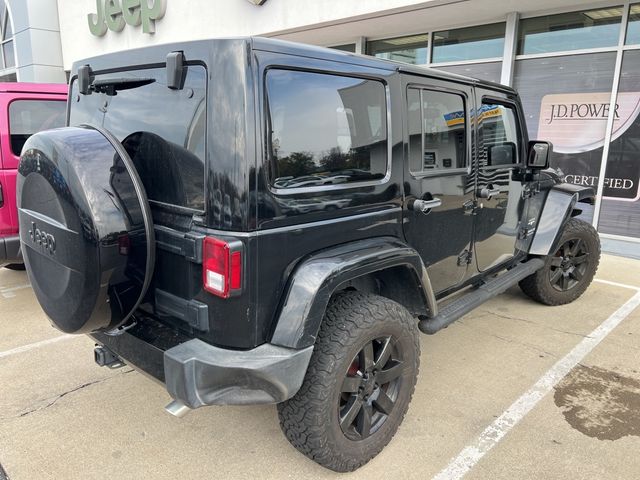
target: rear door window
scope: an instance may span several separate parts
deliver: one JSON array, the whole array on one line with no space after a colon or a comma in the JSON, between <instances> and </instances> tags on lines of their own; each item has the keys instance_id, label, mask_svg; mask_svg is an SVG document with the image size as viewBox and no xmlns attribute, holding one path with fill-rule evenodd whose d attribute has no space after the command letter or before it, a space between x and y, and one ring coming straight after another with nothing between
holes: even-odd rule
<instances>
[{"instance_id":1,"label":"rear door window","mask_svg":"<svg viewBox=\"0 0 640 480\"><path fill-rule=\"evenodd\" d=\"M22 148L27 139L32 135L40 131L64 126L66 119L66 102L62 101L48 100L29 100L25 99L12 101L9 106L9 130L11 150L14 155L20 156Z\"/></svg>"},{"instance_id":2,"label":"rear door window","mask_svg":"<svg viewBox=\"0 0 640 480\"><path fill-rule=\"evenodd\" d=\"M70 114L70 125L97 124L109 130L123 145L132 159L143 183L149 200L158 204L168 204L200 211L204 210L204 175L206 128L206 71L203 66L191 65L187 67L184 89L174 90L166 86L166 68L122 71L103 75L96 75L95 80L102 82L115 79L147 80L151 82L135 88L118 90L115 95L94 92L89 95L78 94L77 80L73 81Z\"/></svg>"},{"instance_id":3,"label":"rear door window","mask_svg":"<svg viewBox=\"0 0 640 480\"><path fill-rule=\"evenodd\" d=\"M383 82L358 78L310 72L270 69L265 77L268 102L267 124L270 185L277 189L324 188L342 184L380 180L385 177L388 164L386 90Z\"/></svg>"},{"instance_id":4,"label":"rear door window","mask_svg":"<svg viewBox=\"0 0 640 480\"><path fill-rule=\"evenodd\" d=\"M415 176L443 175L463 171L467 169L466 148L466 119L464 98L460 95L451 93L415 88L409 88L407 93L408 101L409 153L409 164L410 172Z\"/></svg>"}]
</instances>

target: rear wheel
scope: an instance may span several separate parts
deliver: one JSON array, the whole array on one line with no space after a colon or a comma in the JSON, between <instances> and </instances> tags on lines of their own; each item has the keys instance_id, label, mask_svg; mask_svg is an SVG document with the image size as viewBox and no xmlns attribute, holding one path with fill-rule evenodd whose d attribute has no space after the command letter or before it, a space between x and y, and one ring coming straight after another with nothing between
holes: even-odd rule
<instances>
[{"instance_id":1,"label":"rear wheel","mask_svg":"<svg viewBox=\"0 0 640 480\"><path fill-rule=\"evenodd\" d=\"M278 405L280 425L288 440L301 452L324 467L341 472L352 471L366 463L380 452L396 432L405 415L414 390L419 364L419 341L416 321L404 307L390 300L376 295L349 292L340 294L333 299L326 312L303 385L293 398Z\"/></svg>"},{"instance_id":2,"label":"rear wheel","mask_svg":"<svg viewBox=\"0 0 640 480\"><path fill-rule=\"evenodd\" d=\"M596 272L599 263L600 253L600 245L598 235L595 229L588 223L572 218L567 223L561 236L558 249L553 255L548 256L544 267L534 274L522 280L519 284L524 293L536 301L548 305L560 305L572 302L580 296L590 284Z\"/></svg>"}]
</instances>

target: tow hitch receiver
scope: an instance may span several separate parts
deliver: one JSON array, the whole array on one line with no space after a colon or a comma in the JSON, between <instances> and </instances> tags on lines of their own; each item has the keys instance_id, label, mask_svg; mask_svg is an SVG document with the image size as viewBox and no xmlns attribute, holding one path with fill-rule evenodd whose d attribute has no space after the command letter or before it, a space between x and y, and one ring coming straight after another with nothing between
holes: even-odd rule
<instances>
[{"instance_id":1,"label":"tow hitch receiver","mask_svg":"<svg viewBox=\"0 0 640 480\"><path fill-rule=\"evenodd\" d=\"M105 347L100 345L96 345L94 349L94 359L97 365L101 366L105 366L112 369L123 367L125 364L121 359L110 350Z\"/></svg>"}]
</instances>

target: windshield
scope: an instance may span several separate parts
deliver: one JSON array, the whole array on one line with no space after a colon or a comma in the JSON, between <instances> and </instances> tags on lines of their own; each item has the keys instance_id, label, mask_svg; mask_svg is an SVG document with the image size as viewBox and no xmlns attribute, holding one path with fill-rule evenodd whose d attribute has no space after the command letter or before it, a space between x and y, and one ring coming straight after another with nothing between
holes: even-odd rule
<instances>
[{"instance_id":1,"label":"windshield","mask_svg":"<svg viewBox=\"0 0 640 480\"><path fill-rule=\"evenodd\" d=\"M186 77L183 90L172 90L166 86L166 69L162 68L122 71L96 76L93 84L108 84L111 79L121 83L130 80L129 86L134 88L118 89L115 94L106 92L106 88L88 95L78 94L77 79L73 81L70 112L70 126L93 124L102 126L110 131L123 145L131 157L144 185L149 200L194 209L200 211L204 210L204 174L206 127L206 69L201 66L188 66L186 70ZM137 79L142 81L135 84Z\"/></svg>"}]
</instances>

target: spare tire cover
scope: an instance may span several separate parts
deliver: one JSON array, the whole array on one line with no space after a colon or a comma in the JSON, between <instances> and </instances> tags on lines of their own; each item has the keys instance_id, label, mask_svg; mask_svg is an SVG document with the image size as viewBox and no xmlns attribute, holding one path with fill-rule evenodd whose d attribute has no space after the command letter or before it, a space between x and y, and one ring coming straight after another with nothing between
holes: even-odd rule
<instances>
[{"instance_id":1,"label":"spare tire cover","mask_svg":"<svg viewBox=\"0 0 640 480\"><path fill-rule=\"evenodd\" d=\"M131 160L122 146L109 132L94 126L80 126L45 131L32 135L24 145L18 171L17 197L21 246L28 274L39 303L57 328L68 333L83 333L100 330L111 330L126 323L145 295L153 274L155 247L152 222L145 191Z\"/></svg>"}]
</instances>

